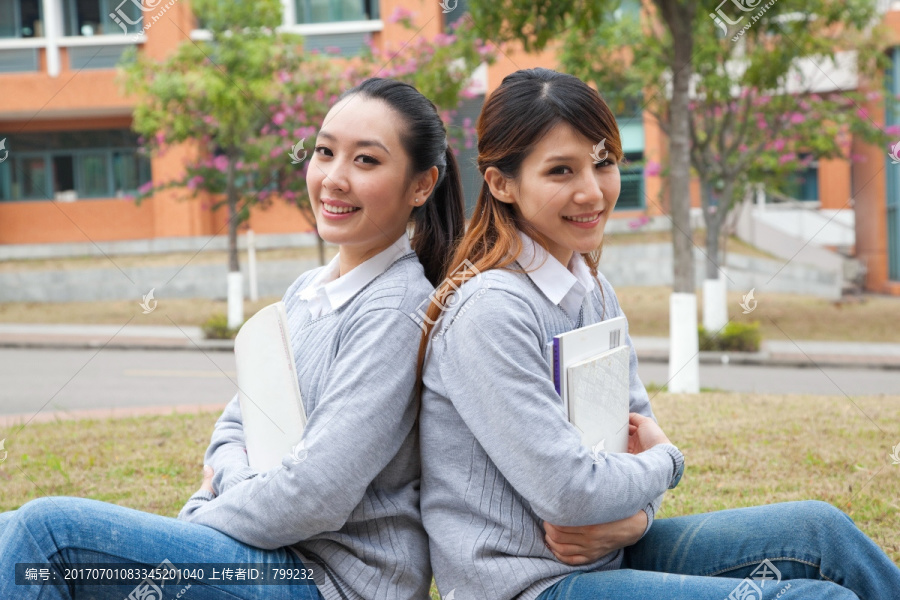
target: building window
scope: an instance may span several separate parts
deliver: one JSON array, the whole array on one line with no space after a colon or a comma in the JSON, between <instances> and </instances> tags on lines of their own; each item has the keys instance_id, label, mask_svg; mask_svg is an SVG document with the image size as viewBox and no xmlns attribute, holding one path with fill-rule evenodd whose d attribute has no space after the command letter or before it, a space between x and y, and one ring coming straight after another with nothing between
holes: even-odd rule
<instances>
[{"instance_id":1,"label":"building window","mask_svg":"<svg viewBox=\"0 0 900 600\"><path fill-rule=\"evenodd\" d=\"M144 13L142 12L140 0L62 0L64 32L64 36L88 36L133 33L142 31Z\"/></svg>"},{"instance_id":2,"label":"building window","mask_svg":"<svg viewBox=\"0 0 900 600\"><path fill-rule=\"evenodd\" d=\"M0 38L18 38L43 37L42 8L40 0L0 0Z\"/></svg>"},{"instance_id":3,"label":"building window","mask_svg":"<svg viewBox=\"0 0 900 600\"><path fill-rule=\"evenodd\" d=\"M8 158L0 167L0 201L37 200L75 200L81 198L111 198L134 194L141 185L151 180L150 160L138 153L137 138L130 130L102 130L98 131L64 132L33 134L22 134L7 140Z\"/></svg>"},{"instance_id":4,"label":"building window","mask_svg":"<svg viewBox=\"0 0 900 600\"><path fill-rule=\"evenodd\" d=\"M378 0L295 0L296 14L296 20L298 24L306 24L371 20L379 18L379 11Z\"/></svg>"},{"instance_id":5,"label":"building window","mask_svg":"<svg viewBox=\"0 0 900 600\"><path fill-rule=\"evenodd\" d=\"M818 161L812 161L807 167L789 175L781 187L781 192L783 195L796 200L815 202L819 201L818 172ZM767 195L766 200L768 202L775 201Z\"/></svg>"},{"instance_id":6,"label":"building window","mask_svg":"<svg viewBox=\"0 0 900 600\"><path fill-rule=\"evenodd\" d=\"M625 162L620 167L621 191L614 210L640 210L645 207L644 186L644 169L642 164L643 158L643 153L626 153Z\"/></svg>"}]
</instances>

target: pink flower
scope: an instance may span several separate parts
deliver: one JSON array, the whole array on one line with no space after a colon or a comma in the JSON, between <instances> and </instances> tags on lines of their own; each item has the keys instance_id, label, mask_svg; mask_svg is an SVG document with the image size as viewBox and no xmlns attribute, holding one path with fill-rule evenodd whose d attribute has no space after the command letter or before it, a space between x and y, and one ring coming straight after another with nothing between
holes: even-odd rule
<instances>
[{"instance_id":1,"label":"pink flower","mask_svg":"<svg viewBox=\"0 0 900 600\"><path fill-rule=\"evenodd\" d=\"M282 112L278 112L273 116L272 120L275 124L279 126L283 124L286 118L285 114Z\"/></svg>"},{"instance_id":2,"label":"pink flower","mask_svg":"<svg viewBox=\"0 0 900 600\"><path fill-rule=\"evenodd\" d=\"M795 153L789 153L779 157L779 165L783 165L793 161L797 158Z\"/></svg>"},{"instance_id":3,"label":"pink flower","mask_svg":"<svg viewBox=\"0 0 900 600\"><path fill-rule=\"evenodd\" d=\"M651 160L646 163L644 170L644 174L647 176L658 176L661 172L661 166L658 162Z\"/></svg>"},{"instance_id":4,"label":"pink flower","mask_svg":"<svg viewBox=\"0 0 900 600\"><path fill-rule=\"evenodd\" d=\"M278 75L278 78L281 83L285 83L289 81L290 81L290 75L285 71L280 71Z\"/></svg>"},{"instance_id":5,"label":"pink flower","mask_svg":"<svg viewBox=\"0 0 900 600\"><path fill-rule=\"evenodd\" d=\"M219 171L223 173L227 171L228 165L228 158L223 155L218 155L213 160L213 167Z\"/></svg>"},{"instance_id":6,"label":"pink flower","mask_svg":"<svg viewBox=\"0 0 900 600\"><path fill-rule=\"evenodd\" d=\"M857 116L858 116L863 119L868 118L868 111L864 109L861 108L857 110Z\"/></svg>"},{"instance_id":7,"label":"pink flower","mask_svg":"<svg viewBox=\"0 0 900 600\"><path fill-rule=\"evenodd\" d=\"M275 158L282 154L282 149L280 148L274 148L269 152L270 158Z\"/></svg>"},{"instance_id":8,"label":"pink flower","mask_svg":"<svg viewBox=\"0 0 900 600\"><path fill-rule=\"evenodd\" d=\"M405 20L410 19L414 14L413 12L405 8L397 6L394 11L388 18L388 23L396 23Z\"/></svg>"},{"instance_id":9,"label":"pink flower","mask_svg":"<svg viewBox=\"0 0 900 600\"><path fill-rule=\"evenodd\" d=\"M866 99L870 101L873 101L880 100L882 96L880 92L876 91L871 91L866 94Z\"/></svg>"},{"instance_id":10,"label":"pink flower","mask_svg":"<svg viewBox=\"0 0 900 600\"><path fill-rule=\"evenodd\" d=\"M774 140L773 147L776 151L780 151L784 149L785 145L785 141L782 139Z\"/></svg>"},{"instance_id":11,"label":"pink flower","mask_svg":"<svg viewBox=\"0 0 900 600\"><path fill-rule=\"evenodd\" d=\"M138 192L141 194L145 194L149 192L153 187L153 185L152 181L151 181L142 185L138 188Z\"/></svg>"},{"instance_id":12,"label":"pink flower","mask_svg":"<svg viewBox=\"0 0 900 600\"><path fill-rule=\"evenodd\" d=\"M194 191L197 187L203 183L204 179L202 176L194 176L189 179L187 183L187 188Z\"/></svg>"},{"instance_id":13,"label":"pink flower","mask_svg":"<svg viewBox=\"0 0 900 600\"><path fill-rule=\"evenodd\" d=\"M799 112L791 113L790 120L790 124L799 124L805 122L805 116Z\"/></svg>"},{"instance_id":14,"label":"pink flower","mask_svg":"<svg viewBox=\"0 0 900 600\"><path fill-rule=\"evenodd\" d=\"M889 126L884 130L886 134L892 136L896 136L900 135L900 125L893 125Z\"/></svg>"}]
</instances>

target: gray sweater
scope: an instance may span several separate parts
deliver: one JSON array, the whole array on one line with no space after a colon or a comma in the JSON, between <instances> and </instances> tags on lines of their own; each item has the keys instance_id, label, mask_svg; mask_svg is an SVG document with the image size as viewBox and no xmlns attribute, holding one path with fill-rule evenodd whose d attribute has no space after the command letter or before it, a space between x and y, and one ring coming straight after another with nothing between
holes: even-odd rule
<instances>
[{"instance_id":1,"label":"gray sweater","mask_svg":"<svg viewBox=\"0 0 900 600\"><path fill-rule=\"evenodd\" d=\"M564 526L597 524L631 517L643 508L651 521L684 458L675 446L664 443L638 455L610 453L596 463L589 450L581 445L580 434L566 419L562 402L551 381L552 343L554 335L622 314L612 287L604 277L584 299L579 319L574 323L564 310L549 300L526 274L490 269L462 285L459 298L435 327L424 371L425 389L420 417L422 456L422 516L429 537L432 565L440 593L462 599L533 599L554 583L576 571L614 569L621 565L622 550L613 552L588 565L573 567L558 561L544 543L541 521ZM637 359L632 345L631 357L630 410L653 418L648 396L637 374Z\"/></svg>"},{"instance_id":2,"label":"gray sweater","mask_svg":"<svg viewBox=\"0 0 900 600\"><path fill-rule=\"evenodd\" d=\"M258 474L248 467L238 400L232 400L218 422L205 461L216 470L214 482L218 497L202 491L193 496L179 514L180 519L212 527L242 542L267 550L289 545L313 571L316 585L326 599L377 600L427 599L431 580L428 546L419 511L420 458L415 424L417 405L413 397L416 360L421 330L411 315L432 290L414 253L406 253L338 309L312 320L305 301L295 296L316 273L317 269L301 275L284 294L301 392L308 419L304 435L308 455L297 464L288 455L278 469Z\"/></svg>"}]
</instances>

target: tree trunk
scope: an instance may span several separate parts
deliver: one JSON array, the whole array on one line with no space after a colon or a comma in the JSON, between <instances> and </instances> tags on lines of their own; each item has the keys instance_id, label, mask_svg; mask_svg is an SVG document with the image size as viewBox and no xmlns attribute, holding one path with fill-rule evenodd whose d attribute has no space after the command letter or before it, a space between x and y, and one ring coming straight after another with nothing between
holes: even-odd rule
<instances>
[{"instance_id":1,"label":"tree trunk","mask_svg":"<svg viewBox=\"0 0 900 600\"><path fill-rule=\"evenodd\" d=\"M228 250L229 272L235 272L240 270L239 263L237 241L237 231L238 227L237 210L237 192L235 183L234 163L235 159L230 151L228 155L226 187L226 192L228 211Z\"/></svg>"},{"instance_id":2,"label":"tree trunk","mask_svg":"<svg viewBox=\"0 0 900 600\"><path fill-rule=\"evenodd\" d=\"M657 0L657 5L666 5L663 12L672 36L673 46L673 56L670 65L673 76L669 118L670 122L669 156L670 164L669 186L670 200L670 212L673 224L673 288L675 293L694 293L695 277L692 234L690 224L690 208L689 97L689 85L692 74L691 62L693 49L692 28L693 11L686 11L682 4L671 0Z\"/></svg>"},{"instance_id":3,"label":"tree trunk","mask_svg":"<svg viewBox=\"0 0 900 600\"><path fill-rule=\"evenodd\" d=\"M719 259L719 240L720 220L714 217L706 220L707 227L706 230L706 252L707 256L706 265L706 279L718 279L720 274L718 259Z\"/></svg>"}]
</instances>

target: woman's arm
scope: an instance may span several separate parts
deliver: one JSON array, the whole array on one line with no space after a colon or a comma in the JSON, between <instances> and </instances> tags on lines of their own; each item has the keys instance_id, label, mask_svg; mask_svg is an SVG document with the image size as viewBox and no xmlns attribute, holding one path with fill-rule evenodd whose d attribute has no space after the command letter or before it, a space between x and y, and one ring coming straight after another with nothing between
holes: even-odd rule
<instances>
[{"instance_id":1,"label":"woman's arm","mask_svg":"<svg viewBox=\"0 0 900 600\"><path fill-rule=\"evenodd\" d=\"M547 365L542 355L543 339L536 317L528 304L513 292L490 288L463 303L435 347L441 377L448 389L450 398L463 420L503 475L528 502L542 520L558 525L571 526L611 522L632 517L664 492L674 480L675 470L673 462L683 461L681 454L672 444L662 443L636 455L611 453L596 463L589 450L582 446L579 433L566 419L557 394L547 374Z\"/></svg>"},{"instance_id":2,"label":"woman's arm","mask_svg":"<svg viewBox=\"0 0 900 600\"><path fill-rule=\"evenodd\" d=\"M204 463L212 467L214 474L211 484L217 494L221 494L240 482L255 476L257 472L249 466L242 423L242 418L238 396L235 395L216 422L210 444L205 453Z\"/></svg>"},{"instance_id":3,"label":"woman's arm","mask_svg":"<svg viewBox=\"0 0 900 600\"><path fill-rule=\"evenodd\" d=\"M240 541L261 548L275 548L292 544L323 532L339 530L361 500L367 487L397 453L412 430L416 415L416 405L413 401L416 358L421 331L409 316L396 309L381 309L363 314L340 340L340 349L328 371L322 397L309 417L304 436L307 453L304 460L297 462L289 455L284 456L282 466L240 483L211 500L205 491L204 501L195 501L191 509L182 513L181 518L214 528Z\"/></svg>"}]
</instances>

